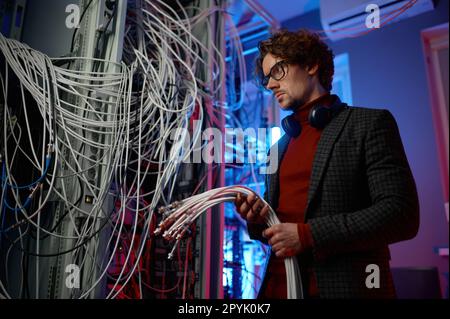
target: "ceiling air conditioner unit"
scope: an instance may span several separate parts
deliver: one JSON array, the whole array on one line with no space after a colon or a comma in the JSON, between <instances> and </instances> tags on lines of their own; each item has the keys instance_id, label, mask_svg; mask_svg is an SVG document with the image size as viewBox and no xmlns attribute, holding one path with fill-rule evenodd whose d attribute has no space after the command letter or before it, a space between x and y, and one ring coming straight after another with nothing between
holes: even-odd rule
<instances>
[{"instance_id":1,"label":"ceiling air conditioner unit","mask_svg":"<svg viewBox=\"0 0 450 319\"><path fill-rule=\"evenodd\" d=\"M376 5L379 10L381 28L384 22L390 20L387 24L417 15L434 9L434 5L433 0L338 0L320 0L320 10L322 26L328 38L332 40L336 40L350 36L352 36L369 31L366 25L366 20L372 13L371 5ZM391 20L395 15L396 17Z\"/></svg>"}]
</instances>

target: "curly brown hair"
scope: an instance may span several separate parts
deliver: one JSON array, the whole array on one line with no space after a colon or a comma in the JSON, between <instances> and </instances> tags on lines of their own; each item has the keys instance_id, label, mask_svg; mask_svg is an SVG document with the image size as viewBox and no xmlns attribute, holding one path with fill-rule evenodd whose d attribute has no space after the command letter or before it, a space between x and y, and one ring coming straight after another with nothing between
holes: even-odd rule
<instances>
[{"instance_id":1,"label":"curly brown hair","mask_svg":"<svg viewBox=\"0 0 450 319\"><path fill-rule=\"evenodd\" d=\"M318 71L319 80L324 89L331 92L334 72L334 55L331 49L320 39L318 35L305 29L301 29L295 32L288 31L283 29L273 34L269 39L261 41L258 45L259 51L259 55L256 60L255 73L260 85L264 76L262 65L264 57L269 53L276 57L286 60L288 63L297 64L303 67L312 67L317 64L319 66Z\"/></svg>"}]
</instances>

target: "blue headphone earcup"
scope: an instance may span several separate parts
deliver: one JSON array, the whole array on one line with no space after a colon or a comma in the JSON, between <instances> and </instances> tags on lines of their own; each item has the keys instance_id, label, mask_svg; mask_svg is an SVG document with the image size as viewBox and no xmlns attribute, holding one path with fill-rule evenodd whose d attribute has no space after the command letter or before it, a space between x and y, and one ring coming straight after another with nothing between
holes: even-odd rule
<instances>
[{"instance_id":1,"label":"blue headphone earcup","mask_svg":"<svg viewBox=\"0 0 450 319\"><path fill-rule=\"evenodd\" d=\"M290 137L296 137L300 135L302 128L300 124L295 118L293 114L291 114L283 119L281 123L284 130Z\"/></svg>"}]
</instances>

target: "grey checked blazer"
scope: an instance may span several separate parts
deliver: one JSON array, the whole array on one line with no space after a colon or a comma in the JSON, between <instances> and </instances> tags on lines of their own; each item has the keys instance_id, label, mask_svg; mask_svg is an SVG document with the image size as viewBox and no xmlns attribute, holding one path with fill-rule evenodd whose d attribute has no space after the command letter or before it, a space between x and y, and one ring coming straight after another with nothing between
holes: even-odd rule
<instances>
[{"instance_id":1,"label":"grey checked blazer","mask_svg":"<svg viewBox=\"0 0 450 319\"><path fill-rule=\"evenodd\" d=\"M389 111L383 110L351 107L344 109L325 127L319 141L313 163L305 218L305 222L309 223L314 241L312 252L311 264L317 276L317 284L321 298L391 298L396 296L389 266L390 255L388 245L397 242L413 238L417 233L419 224L419 205L415 183L406 157L396 122ZM264 197L273 208L277 209L279 193L279 168L276 173L266 176L266 190ZM366 267L371 264L377 265L380 270L380 288L367 289L366 282L367 275ZM289 136L285 135L278 141L278 166L280 164L289 142ZM248 223L249 237L265 242L261 235L261 228ZM304 256L298 255L300 265Z\"/></svg>"}]
</instances>

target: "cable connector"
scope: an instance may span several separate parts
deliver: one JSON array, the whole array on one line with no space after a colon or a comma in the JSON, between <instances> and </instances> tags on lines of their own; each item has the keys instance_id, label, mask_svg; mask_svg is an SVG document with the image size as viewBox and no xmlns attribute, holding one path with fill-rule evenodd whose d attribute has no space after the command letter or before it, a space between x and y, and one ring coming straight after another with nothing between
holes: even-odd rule
<instances>
[{"instance_id":1,"label":"cable connector","mask_svg":"<svg viewBox=\"0 0 450 319\"><path fill-rule=\"evenodd\" d=\"M166 230L166 232L165 230L162 236L165 240L170 241L173 239L172 235L170 231Z\"/></svg>"},{"instance_id":2,"label":"cable connector","mask_svg":"<svg viewBox=\"0 0 450 319\"><path fill-rule=\"evenodd\" d=\"M185 235L187 232L188 236L191 235L190 225L185 225L187 226L184 226L181 232L176 236L176 240L178 240L182 239Z\"/></svg>"},{"instance_id":3,"label":"cable connector","mask_svg":"<svg viewBox=\"0 0 450 319\"><path fill-rule=\"evenodd\" d=\"M172 260L176 247L177 248L179 241L177 240L173 247L171 251L168 255L168 259L171 260Z\"/></svg>"},{"instance_id":4,"label":"cable connector","mask_svg":"<svg viewBox=\"0 0 450 319\"><path fill-rule=\"evenodd\" d=\"M42 183L39 183L37 184L33 187L30 188L30 192L29 199L32 199L37 191L38 189L42 188Z\"/></svg>"},{"instance_id":5,"label":"cable connector","mask_svg":"<svg viewBox=\"0 0 450 319\"><path fill-rule=\"evenodd\" d=\"M21 220L15 224L9 227L3 231L5 233L15 229L23 224L27 221L27 219L23 219Z\"/></svg>"},{"instance_id":6,"label":"cable connector","mask_svg":"<svg viewBox=\"0 0 450 319\"><path fill-rule=\"evenodd\" d=\"M49 143L47 146L47 158L49 158L54 151L54 147L52 143Z\"/></svg>"},{"instance_id":7,"label":"cable connector","mask_svg":"<svg viewBox=\"0 0 450 319\"><path fill-rule=\"evenodd\" d=\"M182 201L175 201L170 204L166 206L163 206L158 209L158 213L166 217L170 216L176 209L182 206L184 202Z\"/></svg>"}]
</instances>

